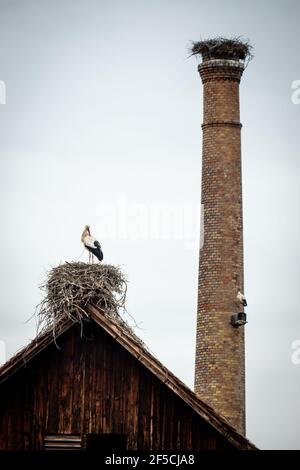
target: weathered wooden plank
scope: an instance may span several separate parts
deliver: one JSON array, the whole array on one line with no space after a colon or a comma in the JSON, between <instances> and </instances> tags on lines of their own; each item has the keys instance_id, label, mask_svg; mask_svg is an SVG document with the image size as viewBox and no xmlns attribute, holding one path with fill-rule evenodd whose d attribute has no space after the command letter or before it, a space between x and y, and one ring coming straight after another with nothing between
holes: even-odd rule
<instances>
[{"instance_id":1,"label":"weathered wooden plank","mask_svg":"<svg viewBox=\"0 0 300 470\"><path fill-rule=\"evenodd\" d=\"M0 449L5 450L7 449L7 410L3 405L1 406L0 407L0 424L1 422L0 431ZM7 393L7 384L3 384L0 388L0 404L2 403L8 404Z\"/></svg>"},{"instance_id":2,"label":"weathered wooden plank","mask_svg":"<svg viewBox=\"0 0 300 470\"><path fill-rule=\"evenodd\" d=\"M48 378L47 381L48 394L47 413L47 420L45 434L58 433L58 418L59 414L58 407L58 365L61 360L62 353L60 349L59 351L53 343L48 351L49 359L47 365Z\"/></svg>"},{"instance_id":3,"label":"weathered wooden plank","mask_svg":"<svg viewBox=\"0 0 300 470\"><path fill-rule=\"evenodd\" d=\"M73 384L72 409L71 426L71 430L72 434L81 434L81 424L82 396L81 392L82 388L82 369L81 364L81 342L79 332L75 327L72 335L74 335L73 348Z\"/></svg>"},{"instance_id":4,"label":"weathered wooden plank","mask_svg":"<svg viewBox=\"0 0 300 470\"><path fill-rule=\"evenodd\" d=\"M97 334L95 345L95 395L94 399L95 405L95 426L94 433L103 433L103 422L102 417L103 409L104 383L104 374L105 376L104 367L104 362L105 340L105 336L102 331L96 330Z\"/></svg>"},{"instance_id":5,"label":"weathered wooden plank","mask_svg":"<svg viewBox=\"0 0 300 470\"><path fill-rule=\"evenodd\" d=\"M128 449L133 450L137 450L138 446L138 408L139 386L139 366L136 361L132 361L130 376L130 387L128 395L128 411L129 421L128 419L129 426L127 427L128 439Z\"/></svg>"},{"instance_id":6,"label":"weathered wooden plank","mask_svg":"<svg viewBox=\"0 0 300 470\"><path fill-rule=\"evenodd\" d=\"M121 417L120 413L121 387L120 383L121 381L121 368L124 362L120 360L117 349L113 346L112 351L111 376L112 376L112 396L111 409L112 433L120 433L120 427L121 429L120 423Z\"/></svg>"},{"instance_id":7,"label":"weathered wooden plank","mask_svg":"<svg viewBox=\"0 0 300 470\"><path fill-rule=\"evenodd\" d=\"M162 420L161 405L161 388L160 384L157 380L153 380L152 391L152 411L153 415L152 422L152 450L159 450L161 447L161 424Z\"/></svg>"},{"instance_id":8,"label":"weathered wooden plank","mask_svg":"<svg viewBox=\"0 0 300 470\"><path fill-rule=\"evenodd\" d=\"M151 406L151 400L152 378L151 374L141 365L139 368L139 384L138 407L139 407L138 414L138 449L145 450L150 448L150 428Z\"/></svg>"},{"instance_id":9,"label":"weathered wooden plank","mask_svg":"<svg viewBox=\"0 0 300 470\"><path fill-rule=\"evenodd\" d=\"M104 372L104 382L103 405L103 433L111 433L111 408L112 390L111 357L112 353L111 348L111 344L108 340L105 345L105 349Z\"/></svg>"},{"instance_id":10,"label":"weathered wooden plank","mask_svg":"<svg viewBox=\"0 0 300 470\"><path fill-rule=\"evenodd\" d=\"M63 360L60 361L58 365L58 433L61 434L71 433L72 428L71 424L72 406L73 373L73 363L72 359L73 351L73 331L69 331L69 335L65 335L62 348L63 352Z\"/></svg>"},{"instance_id":11,"label":"weathered wooden plank","mask_svg":"<svg viewBox=\"0 0 300 470\"><path fill-rule=\"evenodd\" d=\"M82 390L83 396L84 405L83 412L84 415L83 428L82 430L85 435L91 432L90 429L90 365L91 359L90 354L89 341L85 337L81 340L83 341L84 365L84 378Z\"/></svg>"},{"instance_id":12,"label":"weathered wooden plank","mask_svg":"<svg viewBox=\"0 0 300 470\"><path fill-rule=\"evenodd\" d=\"M168 390L164 389L163 393L165 394L166 400L165 415L164 436L164 449L167 450L172 449L172 441L174 429L173 416L173 407L174 403L173 401L173 397L169 392Z\"/></svg>"},{"instance_id":13,"label":"weathered wooden plank","mask_svg":"<svg viewBox=\"0 0 300 470\"><path fill-rule=\"evenodd\" d=\"M92 376L92 388L91 409L91 428L93 433L97 432L96 431L96 411L97 391L97 374L99 367L102 368L100 367L102 366L97 363L97 350L101 348L101 347L100 343L98 346L99 336L96 334L93 341L93 353Z\"/></svg>"}]
</instances>

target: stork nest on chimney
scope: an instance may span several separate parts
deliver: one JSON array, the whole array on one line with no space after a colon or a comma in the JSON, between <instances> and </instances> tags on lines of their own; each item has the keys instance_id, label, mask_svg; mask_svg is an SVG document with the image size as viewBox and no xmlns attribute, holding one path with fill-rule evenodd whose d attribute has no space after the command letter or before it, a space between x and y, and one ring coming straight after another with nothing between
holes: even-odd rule
<instances>
[{"instance_id":1,"label":"stork nest on chimney","mask_svg":"<svg viewBox=\"0 0 300 470\"><path fill-rule=\"evenodd\" d=\"M242 39L239 37L230 38L218 37L211 39L198 41L196 42L192 42L190 49L189 47L190 56L194 55L198 55L202 56L203 60L216 59L243 60L241 61L250 60L253 58L253 47L250 45L249 40Z\"/></svg>"},{"instance_id":2,"label":"stork nest on chimney","mask_svg":"<svg viewBox=\"0 0 300 470\"><path fill-rule=\"evenodd\" d=\"M90 304L100 308L105 314L116 318L123 324L127 323L121 318L119 313L121 309L125 310L125 304L127 288L127 284L126 279L120 268L112 265L99 263L95 264L88 264L81 262L68 262L54 268L48 273L46 283L39 288L46 294L41 303L37 306L38 330L42 332L51 327L55 337L55 331L58 325L67 318L77 323L80 323L82 328L84 318L88 317L86 310L87 305Z\"/></svg>"}]
</instances>

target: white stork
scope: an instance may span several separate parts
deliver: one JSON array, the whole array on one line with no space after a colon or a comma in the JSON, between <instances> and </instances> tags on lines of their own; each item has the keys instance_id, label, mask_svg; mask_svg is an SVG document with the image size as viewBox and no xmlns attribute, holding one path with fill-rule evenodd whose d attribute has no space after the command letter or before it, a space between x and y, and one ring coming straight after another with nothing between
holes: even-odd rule
<instances>
[{"instance_id":1,"label":"white stork","mask_svg":"<svg viewBox=\"0 0 300 470\"><path fill-rule=\"evenodd\" d=\"M245 297L243 293L238 288L237 297L238 302L244 306L247 306L247 302Z\"/></svg>"},{"instance_id":2,"label":"white stork","mask_svg":"<svg viewBox=\"0 0 300 470\"><path fill-rule=\"evenodd\" d=\"M83 232L82 233L81 240L84 245L84 247L88 250L89 254L89 263L93 262L93 256L95 255L101 263L103 259L103 253L101 249L100 243L90 234L90 226L86 225Z\"/></svg>"}]
</instances>

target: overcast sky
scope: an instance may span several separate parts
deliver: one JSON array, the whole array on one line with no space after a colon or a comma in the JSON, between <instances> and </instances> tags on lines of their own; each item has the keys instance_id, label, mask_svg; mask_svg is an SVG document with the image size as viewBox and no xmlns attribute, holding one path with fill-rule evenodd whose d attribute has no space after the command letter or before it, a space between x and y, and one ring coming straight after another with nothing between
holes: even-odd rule
<instances>
[{"instance_id":1,"label":"overcast sky","mask_svg":"<svg viewBox=\"0 0 300 470\"><path fill-rule=\"evenodd\" d=\"M202 89L195 58L186 59L189 41L219 35L241 35L250 39L255 48L255 57L246 70L241 83L245 265L245 290L249 305L246 332L247 396L247 436L261 448L300 448L300 365L292 362L293 342L300 339L299 290L300 268L299 243L300 235L299 212L299 128L300 106L292 96L292 83L300 78L299 37L299 0L278 1L138 0L0 0L0 77L3 103L3 83L6 87L6 104L0 104L0 134L1 260L0 275L1 299L0 346L6 344L7 358L35 336L35 321L25 322L32 314L41 297L38 288L49 268L67 260L88 260L79 241L83 225L88 223L102 245L106 262L121 265L129 280L128 308L142 329L137 331L159 359L189 385L193 386L199 232L201 153Z\"/></svg>"}]
</instances>

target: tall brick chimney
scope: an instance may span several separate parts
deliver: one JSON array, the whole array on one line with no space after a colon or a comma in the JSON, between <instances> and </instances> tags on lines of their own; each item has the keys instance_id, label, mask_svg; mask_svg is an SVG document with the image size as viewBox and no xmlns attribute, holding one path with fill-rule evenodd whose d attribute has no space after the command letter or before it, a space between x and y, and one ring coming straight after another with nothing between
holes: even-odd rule
<instances>
[{"instance_id":1,"label":"tall brick chimney","mask_svg":"<svg viewBox=\"0 0 300 470\"><path fill-rule=\"evenodd\" d=\"M194 54L202 54L202 63L197 67L203 83L204 93L203 120L202 194L201 203L204 216L199 265L198 298L195 373L195 392L228 420L240 433L245 434L245 371L244 326L238 327L231 326L231 315L244 311L235 298L239 287L243 293L243 233L242 210L241 153L241 129L239 103L239 83L244 70L244 61L249 53L248 45L239 41L217 39L194 44Z\"/></svg>"}]
</instances>

